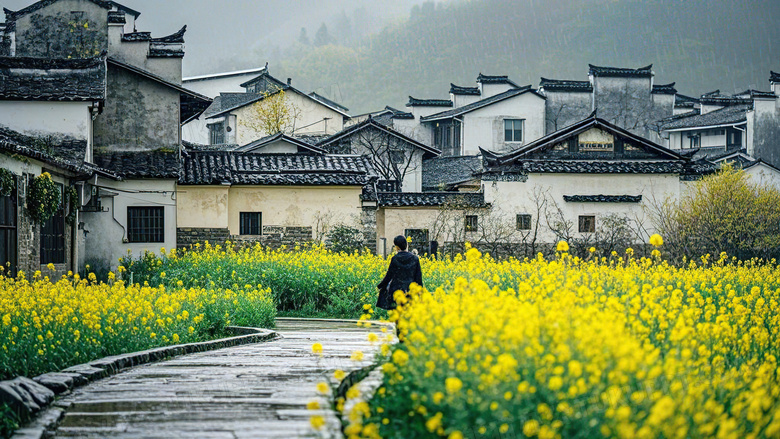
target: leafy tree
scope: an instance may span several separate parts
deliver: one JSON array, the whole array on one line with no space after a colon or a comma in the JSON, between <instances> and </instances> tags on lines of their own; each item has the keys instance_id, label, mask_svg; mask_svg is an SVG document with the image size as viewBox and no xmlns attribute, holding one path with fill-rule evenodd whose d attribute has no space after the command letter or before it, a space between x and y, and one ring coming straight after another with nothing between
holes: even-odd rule
<instances>
[{"instance_id":1,"label":"leafy tree","mask_svg":"<svg viewBox=\"0 0 780 439\"><path fill-rule=\"evenodd\" d=\"M326 25L323 22L320 27L315 34L314 43L315 46L324 46L333 43L333 40L329 33Z\"/></svg>"},{"instance_id":2,"label":"leafy tree","mask_svg":"<svg viewBox=\"0 0 780 439\"><path fill-rule=\"evenodd\" d=\"M716 173L692 184L678 201L668 199L656 206L652 211L656 225L665 238L665 246L677 256L698 257L706 254L717 255L723 252L741 259L747 259L755 257L768 259L780 256L780 191L770 185L753 182L743 170L737 170L727 164Z\"/></svg>"},{"instance_id":3,"label":"leafy tree","mask_svg":"<svg viewBox=\"0 0 780 439\"><path fill-rule=\"evenodd\" d=\"M298 42L303 45L309 45L310 43L307 33L306 28L302 27L298 38Z\"/></svg>"},{"instance_id":4,"label":"leafy tree","mask_svg":"<svg viewBox=\"0 0 780 439\"><path fill-rule=\"evenodd\" d=\"M292 134L294 132L297 119L301 117L301 109L296 106L288 97L284 90L279 90L273 93L265 92L264 98L251 106L247 117L240 121L240 124L255 131L260 136L272 135L281 132L288 134Z\"/></svg>"}]
</instances>

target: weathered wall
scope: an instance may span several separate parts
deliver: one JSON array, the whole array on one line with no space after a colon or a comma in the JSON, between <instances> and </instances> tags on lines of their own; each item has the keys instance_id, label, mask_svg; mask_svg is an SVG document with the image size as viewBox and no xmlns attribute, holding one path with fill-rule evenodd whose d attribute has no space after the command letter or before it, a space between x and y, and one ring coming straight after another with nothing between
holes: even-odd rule
<instances>
[{"instance_id":1,"label":"weathered wall","mask_svg":"<svg viewBox=\"0 0 780 439\"><path fill-rule=\"evenodd\" d=\"M179 186L177 188L178 228L219 228L228 229L228 206L229 186Z\"/></svg>"},{"instance_id":2,"label":"weathered wall","mask_svg":"<svg viewBox=\"0 0 780 439\"><path fill-rule=\"evenodd\" d=\"M239 222L240 212L262 212L262 222L264 226L314 226L318 216L328 211L332 216L332 224L342 223L355 226L359 224L359 217L361 213L361 199L362 187L316 186L285 187L275 186L232 186L229 193L229 229L233 235L239 234Z\"/></svg>"},{"instance_id":3,"label":"weathered wall","mask_svg":"<svg viewBox=\"0 0 780 439\"><path fill-rule=\"evenodd\" d=\"M84 249L78 253L82 256L81 264L93 261L106 261L113 268L118 267L118 259L130 254L137 258L147 251L159 252L160 248L175 248L176 244L177 211L175 190L176 190L175 180L128 180L122 181L100 180L98 184L109 189L101 189L101 202L104 212L81 212L81 220L84 224L82 243ZM156 243L133 243L125 242L127 238L127 210L128 206L164 206L164 242Z\"/></svg>"},{"instance_id":4,"label":"weathered wall","mask_svg":"<svg viewBox=\"0 0 780 439\"><path fill-rule=\"evenodd\" d=\"M651 78L595 77L593 81L594 92L594 101L598 116L638 135L649 138L650 134L648 124L657 120L657 113L653 105L651 94ZM670 107L668 115L673 114Z\"/></svg>"},{"instance_id":5,"label":"weathered wall","mask_svg":"<svg viewBox=\"0 0 780 439\"><path fill-rule=\"evenodd\" d=\"M56 102L34 101L0 101L0 113L2 117L0 125L31 136L44 137L51 135L66 136L79 140L89 140L91 118L89 108L92 103L84 102Z\"/></svg>"},{"instance_id":6,"label":"weathered wall","mask_svg":"<svg viewBox=\"0 0 780 439\"><path fill-rule=\"evenodd\" d=\"M780 112L775 109L774 102L761 102L756 100L756 110L748 114L748 121L752 129L752 153L755 157L760 158L773 166L780 167ZM751 133L747 133L749 138Z\"/></svg>"},{"instance_id":7,"label":"weathered wall","mask_svg":"<svg viewBox=\"0 0 780 439\"><path fill-rule=\"evenodd\" d=\"M462 155L469 155L479 154L479 147L497 152L508 151L519 147L541 137L545 134L545 100L537 95L529 92L505 100L500 102L468 113L463 116L463 122ZM504 142L504 119L524 119L523 142Z\"/></svg>"},{"instance_id":8,"label":"weathered wall","mask_svg":"<svg viewBox=\"0 0 780 439\"><path fill-rule=\"evenodd\" d=\"M94 143L97 148L110 148L120 150L154 150L164 147L176 149L179 144L179 92L163 85L115 66L108 65L108 89L105 110L96 119L94 125Z\"/></svg>"},{"instance_id":9,"label":"weathered wall","mask_svg":"<svg viewBox=\"0 0 780 439\"><path fill-rule=\"evenodd\" d=\"M97 56L107 48L107 10L87 0L60 0L32 13L19 18L16 22L16 56L46 57L59 58L87 58Z\"/></svg>"},{"instance_id":10,"label":"weathered wall","mask_svg":"<svg viewBox=\"0 0 780 439\"><path fill-rule=\"evenodd\" d=\"M763 163L760 163L745 170L745 172L751 179L754 183L770 185L774 187L778 190L780 190L780 170L767 165Z\"/></svg>"},{"instance_id":11,"label":"weathered wall","mask_svg":"<svg viewBox=\"0 0 780 439\"><path fill-rule=\"evenodd\" d=\"M484 83L478 83L478 88L480 89L481 95L480 99L482 99L499 94L514 88L516 88L511 85L506 83L493 84L493 83L482 84Z\"/></svg>"},{"instance_id":12,"label":"weathered wall","mask_svg":"<svg viewBox=\"0 0 780 439\"><path fill-rule=\"evenodd\" d=\"M546 126L545 133L548 134L585 119L593 110L592 94L588 92L569 92L551 91L547 90L545 94L547 98L545 105L545 118Z\"/></svg>"}]
</instances>

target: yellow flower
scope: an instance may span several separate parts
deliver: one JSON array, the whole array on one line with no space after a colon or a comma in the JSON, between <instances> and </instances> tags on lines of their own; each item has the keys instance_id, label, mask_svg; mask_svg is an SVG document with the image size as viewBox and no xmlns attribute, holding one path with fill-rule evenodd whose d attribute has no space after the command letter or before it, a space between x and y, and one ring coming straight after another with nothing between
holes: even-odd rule
<instances>
[{"instance_id":1,"label":"yellow flower","mask_svg":"<svg viewBox=\"0 0 780 439\"><path fill-rule=\"evenodd\" d=\"M558 242L556 247L556 251L561 252L568 252L569 250L569 246L567 242L562 240Z\"/></svg>"},{"instance_id":2,"label":"yellow flower","mask_svg":"<svg viewBox=\"0 0 780 439\"><path fill-rule=\"evenodd\" d=\"M373 343L378 341L378 337L376 333L371 332L371 333L368 334L367 338L369 342Z\"/></svg>"},{"instance_id":3,"label":"yellow flower","mask_svg":"<svg viewBox=\"0 0 780 439\"><path fill-rule=\"evenodd\" d=\"M459 378L455 377L448 377L445 381L445 388L447 392L451 394L459 392L462 387L462 382Z\"/></svg>"},{"instance_id":4,"label":"yellow flower","mask_svg":"<svg viewBox=\"0 0 780 439\"><path fill-rule=\"evenodd\" d=\"M409 355L404 351L399 349L395 351L392 355L393 362L399 366L402 367L406 365L409 359Z\"/></svg>"},{"instance_id":5,"label":"yellow flower","mask_svg":"<svg viewBox=\"0 0 780 439\"><path fill-rule=\"evenodd\" d=\"M659 247L659 246L663 245L663 238L658 234L654 234L650 237L649 242L650 244L655 247Z\"/></svg>"},{"instance_id":6,"label":"yellow flower","mask_svg":"<svg viewBox=\"0 0 780 439\"><path fill-rule=\"evenodd\" d=\"M320 415L315 415L310 417L310 423L312 428L316 430L320 430L321 428L325 426L326 423L324 417Z\"/></svg>"},{"instance_id":7,"label":"yellow flower","mask_svg":"<svg viewBox=\"0 0 780 439\"><path fill-rule=\"evenodd\" d=\"M322 394L327 394L330 392L330 388L328 384L325 382L321 382L317 384L317 391Z\"/></svg>"},{"instance_id":8,"label":"yellow flower","mask_svg":"<svg viewBox=\"0 0 780 439\"><path fill-rule=\"evenodd\" d=\"M539 431L539 421L531 419L533 420L526 421L523 426L523 434L528 437L532 437L536 435Z\"/></svg>"},{"instance_id":9,"label":"yellow flower","mask_svg":"<svg viewBox=\"0 0 780 439\"><path fill-rule=\"evenodd\" d=\"M323 347L321 343L317 342L312 345L312 352L316 354L322 354L323 352Z\"/></svg>"},{"instance_id":10,"label":"yellow flower","mask_svg":"<svg viewBox=\"0 0 780 439\"><path fill-rule=\"evenodd\" d=\"M334 377L337 381L341 381L345 378L346 374L343 370L340 369L336 369L338 370L334 371Z\"/></svg>"},{"instance_id":11,"label":"yellow flower","mask_svg":"<svg viewBox=\"0 0 780 439\"><path fill-rule=\"evenodd\" d=\"M361 361L364 359L364 355L362 351L354 351L351 355L351 360L354 361Z\"/></svg>"},{"instance_id":12,"label":"yellow flower","mask_svg":"<svg viewBox=\"0 0 780 439\"><path fill-rule=\"evenodd\" d=\"M307 409L310 410L316 410L320 409L320 405L319 401L314 400L307 403Z\"/></svg>"}]
</instances>

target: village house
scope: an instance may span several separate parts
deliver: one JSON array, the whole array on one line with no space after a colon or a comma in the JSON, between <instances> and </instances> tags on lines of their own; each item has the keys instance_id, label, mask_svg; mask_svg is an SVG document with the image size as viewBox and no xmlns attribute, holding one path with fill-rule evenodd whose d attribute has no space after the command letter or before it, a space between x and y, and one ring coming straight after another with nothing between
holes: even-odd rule
<instances>
[{"instance_id":1,"label":"village house","mask_svg":"<svg viewBox=\"0 0 780 439\"><path fill-rule=\"evenodd\" d=\"M350 117L346 108L315 93L306 93L292 86L292 81L289 77L287 82L283 82L270 75L267 65L260 74L240 84L245 92L220 92L203 115L208 131L208 145L232 144L241 146L281 131L293 136L315 135L320 136L332 135L342 130Z\"/></svg>"},{"instance_id":2,"label":"village house","mask_svg":"<svg viewBox=\"0 0 780 439\"><path fill-rule=\"evenodd\" d=\"M70 137L83 144L83 154L71 156L73 164L94 172L79 174L77 180L63 181L63 195L77 188L80 211L72 227L78 230L65 245L73 249L68 270L90 264L94 267L116 266L119 257L176 246L176 185L179 175L179 154L182 124L202 113L211 104L211 99L181 87L181 64L186 27L169 36L154 39L149 32L135 32L138 12L110 1L42 0L18 11L5 10L4 49L9 56L4 62L16 63L17 71L9 70L25 86L9 85L9 89L22 91L30 96L18 99L12 95L3 98L14 111L2 113L0 124L30 137L23 139L39 151L42 144L50 155L58 156L65 151L59 144L72 144ZM99 90L72 99L68 94L79 93L78 82L80 65L91 66L96 71L84 82ZM19 239L16 246L22 252L30 252L30 244ZM51 133L32 131L25 123L33 127L46 127ZM51 98L42 93L48 86L56 91ZM45 109L46 101L57 101L57 106ZM29 146L17 140L18 148ZM48 138L56 139L47 147Z\"/></svg>"},{"instance_id":3,"label":"village house","mask_svg":"<svg viewBox=\"0 0 780 439\"><path fill-rule=\"evenodd\" d=\"M770 71L770 91L762 91L750 89L730 96L721 94L719 90L705 94L691 103L687 111L658 121L659 129L669 148L677 150L695 153L697 157L719 156L736 152L741 152L775 167L780 166L780 83L780 75Z\"/></svg>"}]
</instances>

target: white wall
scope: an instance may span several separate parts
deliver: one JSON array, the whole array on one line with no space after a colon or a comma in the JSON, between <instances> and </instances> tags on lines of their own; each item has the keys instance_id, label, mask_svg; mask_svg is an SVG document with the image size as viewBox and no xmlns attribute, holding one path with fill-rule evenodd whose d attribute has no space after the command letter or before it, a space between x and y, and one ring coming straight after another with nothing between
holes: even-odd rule
<instances>
[{"instance_id":1,"label":"white wall","mask_svg":"<svg viewBox=\"0 0 780 439\"><path fill-rule=\"evenodd\" d=\"M183 87L211 98L214 98L223 92L245 92L244 88L239 85L258 76L262 71L262 69L254 69L249 71L238 72L234 74L225 74L224 76L212 77L195 77L183 78L182 83ZM208 144L208 130L206 126L207 120L202 116L186 124L182 128L182 139L186 141L202 144Z\"/></svg>"},{"instance_id":2,"label":"white wall","mask_svg":"<svg viewBox=\"0 0 780 439\"><path fill-rule=\"evenodd\" d=\"M771 185L780 191L780 171L763 163L760 163L745 170L745 173L750 177L753 182L760 184L764 184Z\"/></svg>"},{"instance_id":3,"label":"white wall","mask_svg":"<svg viewBox=\"0 0 780 439\"><path fill-rule=\"evenodd\" d=\"M28 135L43 136L55 134L64 135L80 140L89 140L91 118L89 108L92 102L55 102L33 101L0 101L0 125Z\"/></svg>"},{"instance_id":4,"label":"white wall","mask_svg":"<svg viewBox=\"0 0 780 439\"><path fill-rule=\"evenodd\" d=\"M652 226L643 209L652 199L662 200L668 196L679 197L681 185L678 175L668 174L531 174L526 182L484 182L485 194L485 201L499 207L500 211L511 224L515 224L517 214L532 214L533 225L538 220L533 199L534 189L538 188L547 194L549 208L554 200L562 210L567 220L572 222L576 236L580 235L577 228L579 215L596 215L596 228L599 228L599 217L612 213L629 215L632 219L635 215L643 220L648 230L652 230ZM643 195L643 200L639 203L576 203L564 201L563 195ZM553 242L555 237L549 232L543 219L541 230L546 230L541 237L542 242Z\"/></svg>"},{"instance_id":5,"label":"white wall","mask_svg":"<svg viewBox=\"0 0 780 439\"><path fill-rule=\"evenodd\" d=\"M118 258L127 256L129 252L135 259L147 251L159 253L160 248L172 249L176 247L176 228L177 220L176 197L176 180L126 180L121 182L103 179L99 179L97 184L109 189L101 189L101 193L116 193L116 196L101 196L101 203L106 212L82 212L80 216L85 225L80 235L80 240L84 250L79 252L82 257L80 264L93 260L110 261L112 269L118 267ZM164 243L134 243L122 242L127 239L127 210L128 206L164 206ZM154 193L135 193L138 191L151 191Z\"/></svg>"},{"instance_id":6,"label":"white wall","mask_svg":"<svg viewBox=\"0 0 780 439\"><path fill-rule=\"evenodd\" d=\"M450 93L450 100L453 100L454 108L458 108L469 104L475 102L484 98L483 96L477 95L457 95Z\"/></svg>"},{"instance_id":7,"label":"white wall","mask_svg":"<svg viewBox=\"0 0 780 439\"><path fill-rule=\"evenodd\" d=\"M545 100L534 93L528 92L482 108L463 115L462 155L473 155L479 153L479 147L497 152L505 151L518 148L543 136L545 132ZM504 143L504 119L525 119L524 125L523 142Z\"/></svg>"},{"instance_id":8,"label":"white wall","mask_svg":"<svg viewBox=\"0 0 780 439\"><path fill-rule=\"evenodd\" d=\"M511 85L506 83L500 84L496 84L490 83L488 84L478 83L478 86L481 92L481 97L478 99L484 99L488 97L496 95L517 87Z\"/></svg>"}]
</instances>

